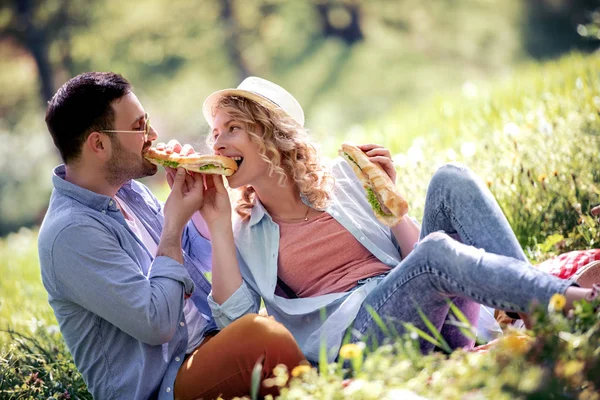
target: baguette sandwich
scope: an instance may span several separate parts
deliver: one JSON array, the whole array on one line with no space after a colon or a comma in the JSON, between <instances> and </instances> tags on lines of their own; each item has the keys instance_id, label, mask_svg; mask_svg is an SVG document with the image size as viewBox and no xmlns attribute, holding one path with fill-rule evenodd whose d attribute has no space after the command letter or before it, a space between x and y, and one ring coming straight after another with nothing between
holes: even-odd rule
<instances>
[{"instance_id":1,"label":"baguette sandwich","mask_svg":"<svg viewBox=\"0 0 600 400\"><path fill-rule=\"evenodd\" d=\"M398 193L394 183L381 166L370 161L368 156L358 147L347 143L343 143L339 152L340 156L346 160L362 184L366 192L367 198L378 220L387 226L393 226L399 223L408 211L408 204L404 198Z\"/></svg>"},{"instance_id":2,"label":"baguette sandwich","mask_svg":"<svg viewBox=\"0 0 600 400\"><path fill-rule=\"evenodd\" d=\"M227 157L216 155L200 154L196 153L184 156L177 153L168 154L164 151L151 147L144 154L144 158L155 165L176 168L182 167L191 172L196 172L204 174L218 174L226 176L232 175L237 169L237 163L232 159Z\"/></svg>"}]
</instances>

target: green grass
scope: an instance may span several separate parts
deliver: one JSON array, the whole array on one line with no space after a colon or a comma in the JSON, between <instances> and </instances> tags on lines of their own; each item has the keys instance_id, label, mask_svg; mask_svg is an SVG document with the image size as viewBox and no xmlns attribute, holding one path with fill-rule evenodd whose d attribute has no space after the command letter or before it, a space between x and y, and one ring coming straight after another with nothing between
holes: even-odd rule
<instances>
[{"instance_id":1,"label":"green grass","mask_svg":"<svg viewBox=\"0 0 600 400\"><path fill-rule=\"evenodd\" d=\"M509 79L487 85L468 86L461 92L447 94L418 109L400 108L386 118L351 129L343 138L333 136L322 140L324 154L333 157L341 140L382 143L392 150L398 171L398 186L410 202L412 216L421 217L427 184L436 167L448 161L465 162L484 180L498 200L529 257L535 261L569 250L597 247L600 237L598 224L588 213L590 206L600 202L600 173L597 165L600 136L600 57L574 55L547 64L526 66ZM565 398L597 399L600 353L598 316L587 306L581 305L575 318L568 320L555 313L540 319L534 344L524 349L511 340L497 351L485 354L456 352L449 356L439 353L424 357L418 354L412 337L402 337L370 354L355 370L342 368L342 364L322 365L320 375L313 371L294 379L281 396L291 399L312 395L316 398L402 398L405 389L436 398L516 398L522 399ZM25 230L0 240L0 329L17 333L0 333L0 398L67 398L89 398L60 337L40 279L36 248L36 231ZM348 386L344 377L354 377Z\"/></svg>"}]
</instances>

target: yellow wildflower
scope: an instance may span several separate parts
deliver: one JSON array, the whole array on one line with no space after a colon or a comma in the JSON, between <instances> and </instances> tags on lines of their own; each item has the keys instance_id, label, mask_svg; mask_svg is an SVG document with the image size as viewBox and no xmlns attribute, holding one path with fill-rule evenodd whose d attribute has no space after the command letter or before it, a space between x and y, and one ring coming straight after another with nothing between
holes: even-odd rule
<instances>
[{"instance_id":1,"label":"yellow wildflower","mask_svg":"<svg viewBox=\"0 0 600 400\"><path fill-rule=\"evenodd\" d=\"M563 295L556 293L551 298L549 303L548 308L550 312L559 312L563 310L566 304L566 297Z\"/></svg>"},{"instance_id":2,"label":"yellow wildflower","mask_svg":"<svg viewBox=\"0 0 600 400\"><path fill-rule=\"evenodd\" d=\"M532 339L531 337L525 335L511 334L506 336L501 339L502 347L509 350L515 354L523 354L530 350Z\"/></svg>"},{"instance_id":3,"label":"yellow wildflower","mask_svg":"<svg viewBox=\"0 0 600 400\"><path fill-rule=\"evenodd\" d=\"M293 377L297 377L305 374L311 371L312 369L312 367L308 365L298 365L292 369L291 374Z\"/></svg>"},{"instance_id":4,"label":"yellow wildflower","mask_svg":"<svg viewBox=\"0 0 600 400\"><path fill-rule=\"evenodd\" d=\"M542 183L544 183L547 178L547 175L545 174L541 174L538 176L538 180Z\"/></svg>"},{"instance_id":5,"label":"yellow wildflower","mask_svg":"<svg viewBox=\"0 0 600 400\"><path fill-rule=\"evenodd\" d=\"M340 357L344 359L352 359L358 357L362 354L362 350L360 346L356 344L350 343L351 344L346 344L342 346L339 352Z\"/></svg>"},{"instance_id":6,"label":"yellow wildflower","mask_svg":"<svg viewBox=\"0 0 600 400\"><path fill-rule=\"evenodd\" d=\"M572 378L584 372L585 364L583 361L573 360L569 361L568 361L564 364L563 371L562 370L564 378Z\"/></svg>"}]
</instances>

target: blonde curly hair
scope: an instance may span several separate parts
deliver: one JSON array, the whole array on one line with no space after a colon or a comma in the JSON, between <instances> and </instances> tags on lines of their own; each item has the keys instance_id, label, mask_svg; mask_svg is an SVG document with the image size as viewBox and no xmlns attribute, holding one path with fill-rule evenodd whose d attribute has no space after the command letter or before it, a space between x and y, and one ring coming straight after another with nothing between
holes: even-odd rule
<instances>
[{"instance_id":1,"label":"blonde curly hair","mask_svg":"<svg viewBox=\"0 0 600 400\"><path fill-rule=\"evenodd\" d=\"M331 199L331 191L334 180L321 163L316 148L309 140L306 130L285 113L267 108L254 101L239 96L223 96L214 106L212 111L213 115L219 110L225 112L238 122L243 123L252 141L258 145L260 157L268 164L268 172L269 176L277 175L279 184L283 186L287 179L293 179L301 195L304 195L313 207L319 209L325 208ZM240 195L234 210L244 220L249 218L256 194L252 186L248 185L238 188ZM208 136L209 145L212 140L212 134Z\"/></svg>"}]
</instances>

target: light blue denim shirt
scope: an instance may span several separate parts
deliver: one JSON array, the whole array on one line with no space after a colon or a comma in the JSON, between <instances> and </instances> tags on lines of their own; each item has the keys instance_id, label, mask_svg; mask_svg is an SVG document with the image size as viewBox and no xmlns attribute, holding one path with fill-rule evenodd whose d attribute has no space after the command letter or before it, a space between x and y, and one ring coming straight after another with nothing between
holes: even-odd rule
<instances>
[{"instance_id":1,"label":"light blue denim shirt","mask_svg":"<svg viewBox=\"0 0 600 400\"><path fill-rule=\"evenodd\" d=\"M201 236L191 222L186 228L183 237L184 265L164 256L153 258L135 234L131 231L112 198L92 192L66 181L64 165L54 170L52 193L48 210L40 231L38 242L42 279L65 341L92 395L97 399L173 399L173 383L184 359L188 337L183 310L184 294L192 294L192 300L200 312L210 317L211 313L206 300L211 286L202 274L211 267L211 247L209 242ZM119 190L118 196L129 205L158 244L163 223L162 206L145 186L135 181L130 181ZM215 329L215 322L211 320L205 329Z\"/></svg>"},{"instance_id":2,"label":"light blue denim shirt","mask_svg":"<svg viewBox=\"0 0 600 400\"><path fill-rule=\"evenodd\" d=\"M279 246L279 229L260 202L256 201L255 205L252 209L249 221L237 223L234 231L239 265L244 281L235 293L221 305L217 304L210 295L209 302L218 325L222 327L227 325L244 314L258 311L261 296L269 313L290 330L307 358L312 361L318 361L321 344L325 344L329 350L327 358L331 361L336 357L343 335L356 316L366 296L377 284L377 280L372 280L350 292L336 293L307 298L288 299L274 294L277 282L277 261ZM383 263L393 268L399 264L401 257L399 247L390 229L377 220L368 202L362 185L346 162L340 159L332 163L331 172L335 179L335 188L332 201L325 210L343 226L366 248ZM328 318L323 321L322 308Z\"/></svg>"}]
</instances>

